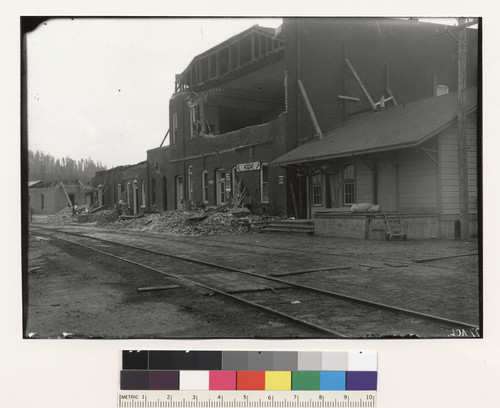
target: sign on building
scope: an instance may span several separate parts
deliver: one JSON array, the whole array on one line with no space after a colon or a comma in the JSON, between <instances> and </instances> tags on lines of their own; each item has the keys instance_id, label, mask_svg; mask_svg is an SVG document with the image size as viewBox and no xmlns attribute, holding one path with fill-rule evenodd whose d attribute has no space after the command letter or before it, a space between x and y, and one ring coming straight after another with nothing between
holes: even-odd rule
<instances>
[{"instance_id":1,"label":"sign on building","mask_svg":"<svg viewBox=\"0 0 500 408\"><path fill-rule=\"evenodd\" d=\"M252 163L247 163L237 164L237 171L240 172L249 171L260 170L261 167L260 162L250 162Z\"/></svg>"}]
</instances>

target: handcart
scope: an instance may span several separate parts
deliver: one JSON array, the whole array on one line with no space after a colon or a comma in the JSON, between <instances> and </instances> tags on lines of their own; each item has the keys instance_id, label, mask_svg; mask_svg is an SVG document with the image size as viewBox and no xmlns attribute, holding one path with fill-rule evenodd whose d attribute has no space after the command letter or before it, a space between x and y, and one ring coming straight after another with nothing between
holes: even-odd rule
<instances>
[{"instance_id":1,"label":"handcart","mask_svg":"<svg viewBox=\"0 0 500 408\"><path fill-rule=\"evenodd\" d=\"M386 240L392 240L397 238L399 239L406 240L407 238L406 229L405 231L404 225L401 219L401 215L398 213L392 213L390 214L384 213L385 221L385 229L384 236Z\"/></svg>"}]
</instances>

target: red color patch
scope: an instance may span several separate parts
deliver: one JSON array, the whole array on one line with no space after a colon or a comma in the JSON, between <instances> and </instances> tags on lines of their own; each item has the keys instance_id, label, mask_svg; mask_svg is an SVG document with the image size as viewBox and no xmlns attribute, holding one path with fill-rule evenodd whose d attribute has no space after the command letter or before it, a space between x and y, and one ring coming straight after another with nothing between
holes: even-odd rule
<instances>
[{"instance_id":1,"label":"red color patch","mask_svg":"<svg viewBox=\"0 0 500 408\"><path fill-rule=\"evenodd\" d=\"M237 371L237 390L265 390L265 371Z\"/></svg>"}]
</instances>

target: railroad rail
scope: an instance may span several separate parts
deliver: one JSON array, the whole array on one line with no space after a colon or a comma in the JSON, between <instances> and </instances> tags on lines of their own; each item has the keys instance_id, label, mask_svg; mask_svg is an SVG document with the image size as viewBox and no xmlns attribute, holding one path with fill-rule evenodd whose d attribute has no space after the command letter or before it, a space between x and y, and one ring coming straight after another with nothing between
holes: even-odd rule
<instances>
[{"instance_id":1,"label":"railroad rail","mask_svg":"<svg viewBox=\"0 0 500 408\"><path fill-rule=\"evenodd\" d=\"M236 273L262 281L272 282L282 285L279 289L270 288L275 294L277 290L294 291L306 296L315 295L315 301L326 298L335 299L334 307L353 311L356 306L365 310L366 314L385 313L384 318L393 320L397 325L408 328L412 326L417 326L429 329L430 325L436 326L433 330L478 329L476 325L471 324L385 304L301 284L283 279L189 257L113 241L84 234L62 230L55 228L38 227L32 228L33 232L42 231L45 235L70 242L100 253L164 275L183 283L198 286L236 301L254 307L322 333L338 338L349 337L346 333L330 327L320 318L308 315L307 319L279 310L280 307L261 294L257 299L248 299L248 291L229 291L223 288L208 284L193 276L187 277L172 273L110 252L109 244L127 249L128 258L140 258L140 254L151 254L157 257L166 257L182 262L204 267L216 272L225 271L231 273ZM79 240L87 240L87 243L77 242L56 235L63 234L72 236ZM94 245L88 245L88 241L95 243L101 243L108 246L106 250L100 249ZM271 303L271 306L266 306L261 303ZM412 320L410 325L406 319ZM319 319L321 322L312 322Z\"/></svg>"}]
</instances>

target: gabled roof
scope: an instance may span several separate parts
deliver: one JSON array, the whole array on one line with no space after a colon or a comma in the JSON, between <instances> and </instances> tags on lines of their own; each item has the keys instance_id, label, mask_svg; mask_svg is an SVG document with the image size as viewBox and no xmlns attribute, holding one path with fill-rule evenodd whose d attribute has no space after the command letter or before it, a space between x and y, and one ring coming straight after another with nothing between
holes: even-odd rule
<instances>
[{"instance_id":1,"label":"gabled roof","mask_svg":"<svg viewBox=\"0 0 500 408\"><path fill-rule=\"evenodd\" d=\"M304 144L273 161L272 165L286 165L303 163L362 154L405 148L418 146L451 125L458 115L458 105L457 92L441 96L427 98L379 111L369 113L362 117L345 123L339 127L324 132L324 137ZM466 105L469 113L477 107L477 88L468 88L466 95Z\"/></svg>"}]
</instances>

